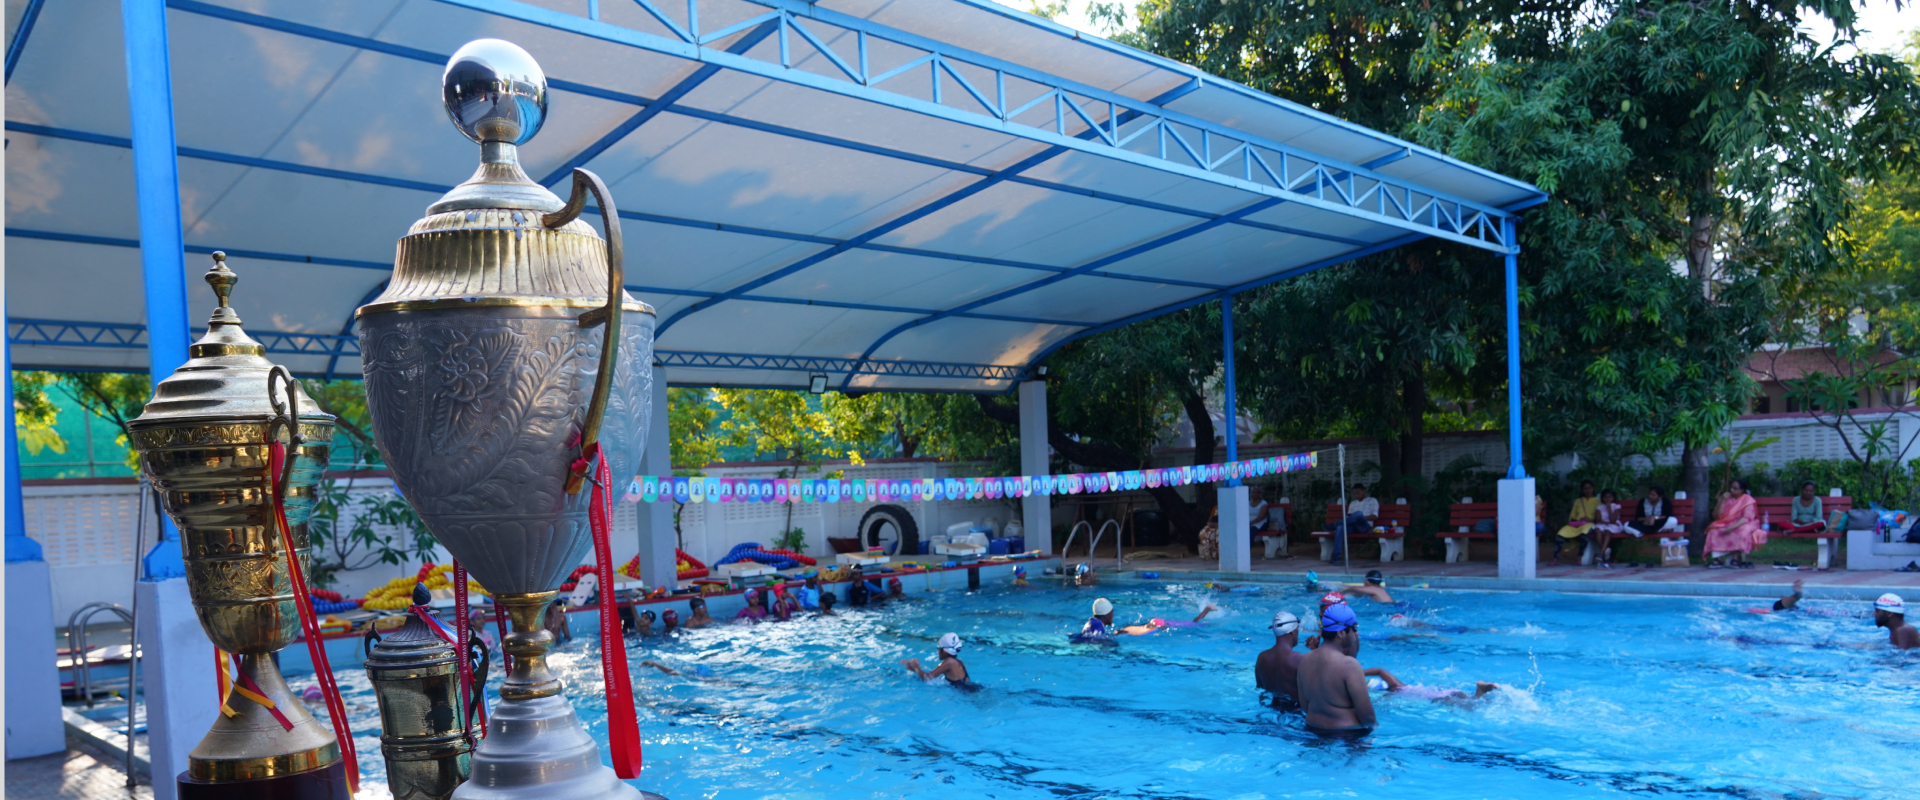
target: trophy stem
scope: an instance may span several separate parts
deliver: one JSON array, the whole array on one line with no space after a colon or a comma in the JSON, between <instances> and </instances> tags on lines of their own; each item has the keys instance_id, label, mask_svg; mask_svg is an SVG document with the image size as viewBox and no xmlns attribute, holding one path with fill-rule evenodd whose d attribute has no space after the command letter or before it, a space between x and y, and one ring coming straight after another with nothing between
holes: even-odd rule
<instances>
[{"instance_id":1,"label":"trophy stem","mask_svg":"<svg viewBox=\"0 0 1920 800\"><path fill-rule=\"evenodd\" d=\"M544 624L545 612L557 595L557 591L518 594L498 594L495 599L512 621L513 631L504 636L502 650L513 657L513 667L504 680L500 693L503 700L527 700L557 695L562 691L562 683L548 668L546 656L555 640Z\"/></svg>"},{"instance_id":2,"label":"trophy stem","mask_svg":"<svg viewBox=\"0 0 1920 800\"><path fill-rule=\"evenodd\" d=\"M238 668L294 727L286 731L270 710L236 692L228 704L239 716L218 718L209 733L189 755L189 775L196 780L221 782L240 781L284 776L321 769L341 760L339 745L330 729L315 720L284 680L268 653L242 653Z\"/></svg>"}]
</instances>

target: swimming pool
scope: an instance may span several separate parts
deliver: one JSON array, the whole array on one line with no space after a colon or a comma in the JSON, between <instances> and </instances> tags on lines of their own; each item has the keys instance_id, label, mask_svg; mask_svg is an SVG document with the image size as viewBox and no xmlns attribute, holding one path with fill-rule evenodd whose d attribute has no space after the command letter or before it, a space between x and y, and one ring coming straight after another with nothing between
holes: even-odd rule
<instances>
[{"instance_id":1,"label":"swimming pool","mask_svg":"<svg viewBox=\"0 0 1920 800\"><path fill-rule=\"evenodd\" d=\"M687 631L630 644L647 763L640 786L673 798L1113 797L1218 798L1224 800L1345 795L1435 798L1577 798L1633 794L1681 796L1910 798L1920 751L1920 657L1890 652L1860 602L1807 601L1801 614L1754 615L1754 600L1395 590L1415 619L1467 630L1437 635L1383 624L1395 610L1358 598L1366 666L1384 666L1409 683L1470 689L1477 678L1504 685L1481 709L1464 710L1404 696L1376 697L1381 728L1362 744L1326 743L1302 732L1298 718L1260 705L1250 663L1272 640L1265 623L1281 607L1304 615L1319 593L1272 585L1257 593L1213 593L1196 584L1127 582L1087 590L1003 588L910 594L907 601L828 619ZM1065 643L1097 595L1115 600L1118 621L1191 618L1206 598L1223 607L1201 627L1126 639L1116 648ZM931 656L935 639L950 630L967 641L961 656L984 691L970 694L917 682L896 661ZM578 639L552 659L580 713L604 734L597 655ZM364 671L341 670L369 788L380 784L377 719ZM637 664L657 658L684 673L669 677Z\"/></svg>"}]
</instances>

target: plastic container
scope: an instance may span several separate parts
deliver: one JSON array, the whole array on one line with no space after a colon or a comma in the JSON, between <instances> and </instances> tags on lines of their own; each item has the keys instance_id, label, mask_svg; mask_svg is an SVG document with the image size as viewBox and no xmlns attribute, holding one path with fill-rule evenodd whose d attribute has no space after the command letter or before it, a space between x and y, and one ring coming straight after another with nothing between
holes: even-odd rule
<instances>
[{"instance_id":1,"label":"plastic container","mask_svg":"<svg viewBox=\"0 0 1920 800\"><path fill-rule=\"evenodd\" d=\"M975 529L976 523L972 521L966 521L957 523L947 526L945 532L948 537L963 535L970 531Z\"/></svg>"},{"instance_id":2,"label":"plastic container","mask_svg":"<svg viewBox=\"0 0 1920 800\"><path fill-rule=\"evenodd\" d=\"M1025 541L1023 536L1017 537L1008 537L1009 547L1009 553L1021 553L1026 552Z\"/></svg>"},{"instance_id":3,"label":"plastic container","mask_svg":"<svg viewBox=\"0 0 1920 800\"><path fill-rule=\"evenodd\" d=\"M1009 553L1010 539L1004 538L994 538L989 541L987 553L990 555L1005 555Z\"/></svg>"}]
</instances>

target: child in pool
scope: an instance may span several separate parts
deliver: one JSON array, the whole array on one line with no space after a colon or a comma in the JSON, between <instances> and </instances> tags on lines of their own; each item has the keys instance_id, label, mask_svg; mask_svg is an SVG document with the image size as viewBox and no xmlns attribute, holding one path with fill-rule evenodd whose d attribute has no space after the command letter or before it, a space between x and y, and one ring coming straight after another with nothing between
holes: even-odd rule
<instances>
[{"instance_id":1,"label":"child in pool","mask_svg":"<svg viewBox=\"0 0 1920 800\"><path fill-rule=\"evenodd\" d=\"M696 597L689 600L689 617L684 626L690 629L702 628L712 625L715 621L708 612L706 600Z\"/></svg>"},{"instance_id":2,"label":"child in pool","mask_svg":"<svg viewBox=\"0 0 1920 800\"><path fill-rule=\"evenodd\" d=\"M967 669L957 656L963 644L957 634L949 632L941 636L937 645L939 664L932 670L923 669L919 659L905 659L899 662L923 681L932 683L935 678L944 677L949 685L962 689L969 690L979 688L972 683Z\"/></svg>"}]
</instances>

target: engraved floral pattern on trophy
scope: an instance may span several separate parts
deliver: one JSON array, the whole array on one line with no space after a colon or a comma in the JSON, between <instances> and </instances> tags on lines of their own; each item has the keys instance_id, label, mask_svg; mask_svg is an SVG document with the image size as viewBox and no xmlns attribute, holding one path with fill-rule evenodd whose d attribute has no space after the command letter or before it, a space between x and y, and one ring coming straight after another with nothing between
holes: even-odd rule
<instances>
[{"instance_id":1,"label":"engraved floral pattern on trophy","mask_svg":"<svg viewBox=\"0 0 1920 800\"><path fill-rule=\"evenodd\" d=\"M400 488L430 528L481 584L496 592L523 593L553 589L584 557L589 547L588 494L566 495L563 486L574 451L566 445L584 419L585 397L597 369L599 329L581 330L570 316L530 317L521 309L478 309L422 321L405 314L371 316L363 321L362 342L370 394L387 400L371 407L378 442ZM615 475L631 475L645 422L645 394L636 403L629 391L644 392L650 381L651 325L631 324L616 375L615 402L601 437Z\"/></svg>"}]
</instances>

